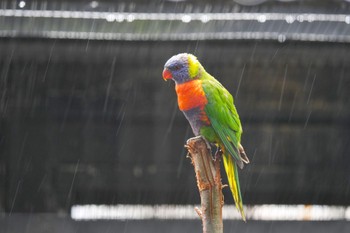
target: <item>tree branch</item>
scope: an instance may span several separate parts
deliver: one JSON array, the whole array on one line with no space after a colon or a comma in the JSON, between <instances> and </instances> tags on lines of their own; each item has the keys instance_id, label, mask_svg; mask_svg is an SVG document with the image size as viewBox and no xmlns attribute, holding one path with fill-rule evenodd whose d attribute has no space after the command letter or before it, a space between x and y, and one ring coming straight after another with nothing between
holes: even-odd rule
<instances>
[{"instance_id":1,"label":"tree branch","mask_svg":"<svg viewBox=\"0 0 350 233\"><path fill-rule=\"evenodd\" d=\"M222 187L220 171L220 160L218 159L213 160L211 153L211 151L207 148L207 144L201 136L187 139L187 143L185 146L189 152L189 157L191 158L194 168L196 176L198 189L199 189L201 200L201 208L196 207L195 210L199 216L202 220L203 228L203 233L223 233L222 210L223 202Z\"/></svg>"}]
</instances>

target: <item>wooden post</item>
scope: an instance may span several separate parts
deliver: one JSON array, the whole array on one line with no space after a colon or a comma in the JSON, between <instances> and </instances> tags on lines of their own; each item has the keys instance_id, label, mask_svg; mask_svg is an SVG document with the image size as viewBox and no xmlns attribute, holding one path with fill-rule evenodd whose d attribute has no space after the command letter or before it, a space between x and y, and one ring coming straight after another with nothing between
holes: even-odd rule
<instances>
[{"instance_id":1,"label":"wooden post","mask_svg":"<svg viewBox=\"0 0 350 233\"><path fill-rule=\"evenodd\" d=\"M201 203L201 208L196 207L195 210L202 220L203 228L203 233L222 233L223 231L222 213L223 199L221 178L220 171L220 159L212 159L211 150L207 148L207 145L203 138L199 136L200 137L189 138L185 146L188 150L196 174L197 184L200 193Z\"/></svg>"}]
</instances>

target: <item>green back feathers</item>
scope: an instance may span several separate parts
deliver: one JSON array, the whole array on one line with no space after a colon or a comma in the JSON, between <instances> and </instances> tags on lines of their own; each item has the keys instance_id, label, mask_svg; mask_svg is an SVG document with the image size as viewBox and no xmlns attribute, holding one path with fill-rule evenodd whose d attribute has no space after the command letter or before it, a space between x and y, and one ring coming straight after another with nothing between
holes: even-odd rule
<instances>
[{"instance_id":1,"label":"green back feathers","mask_svg":"<svg viewBox=\"0 0 350 233\"><path fill-rule=\"evenodd\" d=\"M211 122L212 126L219 137L223 145L226 149L228 153L232 155L240 167L242 167L243 163L240 156L238 151L242 130L240 120L238 114L234 105L233 104L233 99L231 95L218 81L212 77L205 79L202 83L203 87L203 91L204 91L208 100L208 103L205 108L206 113Z\"/></svg>"},{"instance_id":2,"label":"green back feathers","mask_svg":"<svg viewBox=\"0 0 350 233\"><path fill-rule=\"evenodd\" d=\"M244 165L239 150L242 130L240 120L234 104L232 95L214 78L204 71L202 82L203 90L205 93L209 103L205 106L205 111L211 123L211 125L217 136L216 143L218 143L223 152L223 161L229 184L236 206L245 222L245 216L243 208L243 204L239 181L237 164L242 169Z\"/></svg>"}]
</instances>

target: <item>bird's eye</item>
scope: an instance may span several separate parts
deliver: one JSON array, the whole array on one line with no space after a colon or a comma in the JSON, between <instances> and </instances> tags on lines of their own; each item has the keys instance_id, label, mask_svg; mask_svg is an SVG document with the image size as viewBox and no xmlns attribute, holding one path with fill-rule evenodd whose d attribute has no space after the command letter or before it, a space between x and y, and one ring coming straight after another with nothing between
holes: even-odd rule
<instances>
[{"instance_id":1,"label":"bird's eye","mask_svg":"<svg viewBox=\"0 0 350 233\"><path fill-rule=\"evenodd\" d=\"M178 70L182 67L179 65L175 65L174 68L174 70Z\"/></svg>"}]
</instances>

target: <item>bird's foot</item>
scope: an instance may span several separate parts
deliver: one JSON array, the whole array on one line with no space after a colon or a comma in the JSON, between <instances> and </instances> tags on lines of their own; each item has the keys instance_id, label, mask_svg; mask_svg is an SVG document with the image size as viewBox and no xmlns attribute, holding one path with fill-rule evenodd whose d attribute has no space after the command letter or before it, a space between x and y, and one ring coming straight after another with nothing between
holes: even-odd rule
<instances>
[{"instance_id":1,"label":"bird's foot","mask_svg":"<svg viewBox=\"0 0 350 233\"><path fill-rule=\"evenodd\" d=\"M208 141L202 136L201 135L202 138L205 142L208 150L211 151L211 146L209 142L210 141Z\"/></svg>"}]
</instances>

